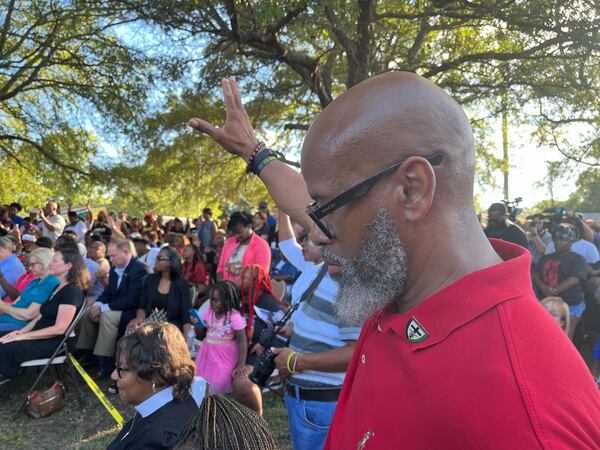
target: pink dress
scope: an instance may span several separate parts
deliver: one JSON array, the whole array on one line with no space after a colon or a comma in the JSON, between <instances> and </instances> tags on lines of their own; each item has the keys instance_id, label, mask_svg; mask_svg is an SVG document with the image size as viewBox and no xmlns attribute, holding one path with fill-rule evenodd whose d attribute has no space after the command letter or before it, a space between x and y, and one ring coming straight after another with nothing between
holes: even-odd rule
<instances>
[{"instance_id":1,"label":"pink dress","mask_svg":"<svg viewBox=\"0 0 600 450\"><path fill-rule=\"evenodd\" d=\"M201 317L207 328L207 334L195 360L196 368L196 374L202 377L209 383L211 394L225 394L231 392L232 373L236 366L239 358L239 350L237 341L234 333L245 328L244 319L237 310L233 310L217 319L213 310L209 307Z\"/></svg>"}]
</instances>

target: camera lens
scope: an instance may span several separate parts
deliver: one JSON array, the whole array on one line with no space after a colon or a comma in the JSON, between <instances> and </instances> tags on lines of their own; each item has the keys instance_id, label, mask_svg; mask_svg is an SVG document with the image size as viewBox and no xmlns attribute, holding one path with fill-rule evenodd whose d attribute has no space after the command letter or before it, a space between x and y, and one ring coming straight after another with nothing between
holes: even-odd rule
<instances>
[{"instance_id":1,"label":"camera lens","mask_svg":"<svg viewBox=\"0 0 600 450\"><path fill-rule=\"evenodd\" d=\"M275 368L274 360L275 356L270 349L266 349L259 358L255 361L254 368L252 372L249 377L251 381L261 387L264 387L267 381L273 372Z\"/></svg>"}]
</instances>

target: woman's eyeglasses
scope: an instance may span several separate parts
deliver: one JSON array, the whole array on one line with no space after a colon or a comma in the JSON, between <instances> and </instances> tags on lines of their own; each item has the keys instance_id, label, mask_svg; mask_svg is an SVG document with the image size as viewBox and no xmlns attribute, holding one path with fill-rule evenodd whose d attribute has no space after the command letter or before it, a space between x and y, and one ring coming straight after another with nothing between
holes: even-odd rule
<instances>
[{"instance_id":1,"label":"woman's eyeglasses","mask_svg":"<svg viewBox=\"0 0 600 450\"><path fill-rule=\"evenodd\" d=\"M158 256L156 259L160 261L170 261L170 258L165 256Z\"/></svg>"},{"instance_id":2,"label":"woman's eyeglasses","mask_svg":"<svg viewBox=\"0 0 600 450\"><path fill-rule=\"evenodd\" d=\"M117 366L116 369L117 373L119 378L123 378L123 372L129 372L130 370L130 369L122 367Z\"/></svg>"}]
</instances>

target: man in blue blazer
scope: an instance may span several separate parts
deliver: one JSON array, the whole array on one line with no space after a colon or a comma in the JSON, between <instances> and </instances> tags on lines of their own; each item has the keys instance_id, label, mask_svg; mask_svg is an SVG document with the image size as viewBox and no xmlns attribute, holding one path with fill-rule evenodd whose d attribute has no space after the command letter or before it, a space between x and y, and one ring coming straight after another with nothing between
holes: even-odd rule
<instances>
[{"instance_id":1,"label":"man in blue blazer","mask_svg":"<svg viewBox=\"0 0 600 450\"><path fill-rule=\"evenodd\" d=\"M81 350L93 350L93 354L102 358L102 367L99 378L108 377L114 368L114 357L117 339L124 334L126 327L130 320L134 318L139 305L144 281L150 270L147 266L132 255L132 248L128 240L121 238L113 238L108 246L108 253L111 263L108 285L103 292L90 307L88 315L83 318L77 348Z\"/></svg>"}]
</instances>

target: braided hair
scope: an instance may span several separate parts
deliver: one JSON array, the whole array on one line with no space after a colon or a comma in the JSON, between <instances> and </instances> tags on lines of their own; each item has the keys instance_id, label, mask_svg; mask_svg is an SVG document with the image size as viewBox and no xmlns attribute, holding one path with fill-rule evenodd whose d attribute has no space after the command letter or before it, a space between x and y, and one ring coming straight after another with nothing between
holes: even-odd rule
<instances>
[{"instance_id":1,"label":"braided hair","mask_svg":"<svg viewBox=\"0 0 600 450\"><path fill-rule=\"evenodd\" d=\"M218 294L226 314L226 322L230 322L230 314L233 309L241 312L241 305L237 287L232 281L220 281L211 286L209 290L209 299L216 291Z\"/></svg>"},{"instance_id":2,"label":"braided hair","mask_svg":"<svg viewBox=\"0 0 600 450\"><path fill-rule=\"evenodd\" d=\"M251 264L246 266L242 269L241 278L243 284L247 273L250 277L250 286L246 289L241 289L241 303L248 315L247 328L246 327L247 338L251 340L254 311L254 307L261 294L265 292L269 294L281 304L286 309L287 307L284 303L280 301L272 289L270 276L264 269L264 268L256 264Z\"/></svg>"},{"instance_id":3,"label":"braided hair","mask_svg":"<svg viewBox=\"0 0 600 450\"><path fill-rule=\"evenodd\" d=\"M217 450L274 450L279 448L276 438L265 420L254 411L229 397L218 395L209 395L204 398L196 415L184 428L175 446L175 450L190 450L194 449Z\"/></svg>"}]
</instances>

